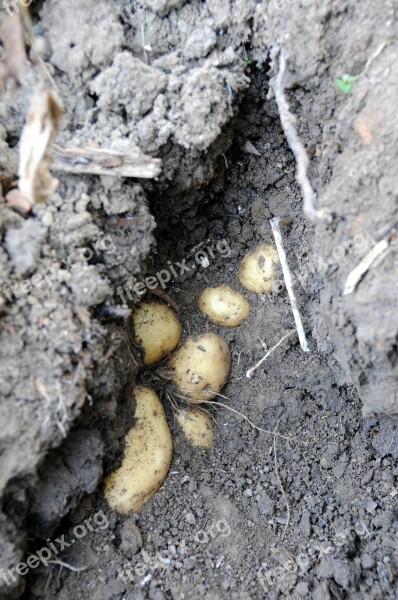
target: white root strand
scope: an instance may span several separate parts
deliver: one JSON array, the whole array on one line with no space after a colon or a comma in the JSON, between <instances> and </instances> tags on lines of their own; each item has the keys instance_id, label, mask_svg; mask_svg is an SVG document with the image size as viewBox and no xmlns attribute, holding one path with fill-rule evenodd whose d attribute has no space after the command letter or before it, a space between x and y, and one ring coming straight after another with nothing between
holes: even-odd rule
<instances>
[{"instance_id":1,"label":"white root strand","mask_svg":"<svg viewBox=\"0 0 398 600\"><path fill-rule=\"evenodd\" d=\"M285 504L287 513L285 526L284 531L282 537L282 541L284 538L289 525L290 519L290 507L283 485L279 474L279 470L278 466L277 457L276 436L274 436L273 442L274 458L274 462L275 474L279 484Z\"/></svg>"},{"instance_id":2,"label":"white root strand","mask_svg":"<svg viewBox=\"0 0 398 600\"><path fill-rule=\"evenodd\" d=\"M279 224L279 218L273 218L270 222L282 268L284 278L289 297L297 331L301 347L304 352L309 352L310 350L308 346L307 340L300 313L298 309L297 300L293 288L291 273L288 264L283 244L282 236Z\"/></svg>"},{"instance_id":3,"label":"white root strand","mask_svg":"<svg viewBox=\"0 0 398 600\"><path fill-rule=\"evenodd\" d=\"M351 272L347 278L344 289L343 295L347 295L353 293L361 280L371 267L375 260L387 250L389 246L389 240L383 239L374 246Z\"/></svg>"},{"instance_id":4,"label":"white root strand","mask_svg":"<svg viewBox=\"0 0 398 600\"><path fill-rule=\"evenodd\" d=\"M249 369L246 373L247 378L250 378L256 369L260 367L263 363L281 344L287 339L295 333L296 333L296 330L292 330L294 331L290 331L279 340L258 362L258 363Z\"/></svg>"},{"instance_id":5,"label":"white root strand","mask_svg":"<svg viewBox=\"0 0 398 600\"><path fill-rule=\"evenodd\" d=\"M50 564L54 564L59 566L64 567L74 572L81 572L85 570L89 567L76 567L65 562L60 560L50 560L48 561Z\"/></svg>"},{"instance_id":6,"label":"white root strand","mask_svg":"<svg viewBox=\"0 0 398 600\"><path fill-rule=\"evenodd\" d=\"M303 210L305 215L310 219L314 221L331 221L331 215L327 209L315 209L314 204L315 194L308 176L307 172L309 165L309 159L306 151L297 133L296 122L296 118L290 111L289 105L284 92L284 78L286 70L286 58L283 50L281 50L279 56L279 68L274 87L274 92L281 122L288 144L294 155L297 166L296 178L302 192L303 198Z\"/></svg>"}]
</instances>

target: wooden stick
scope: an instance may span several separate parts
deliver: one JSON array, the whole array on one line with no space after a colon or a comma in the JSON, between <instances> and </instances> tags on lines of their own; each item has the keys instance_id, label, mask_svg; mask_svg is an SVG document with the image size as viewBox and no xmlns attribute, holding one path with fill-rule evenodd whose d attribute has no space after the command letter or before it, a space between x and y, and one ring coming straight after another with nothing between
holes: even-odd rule
<instances>
[{"instance_id":1,"label":"wooden stick","mask_svg":"<svg viewBox=\"0 0 398 600\"><path fill-rule=\"evenodd\" d=\"M144 154L138 151L124 152L101 148L77 147L70 147L53 144L53 156L52 169L64 172L78 174L107 175L122 177L129 177L150 179L159 176L161 172L161 160Z\"/></svg>"},{"instance_id":2,"label":"wooden stick","mask_svg":"<svg viewBox=\"0 0 398 600\"><path fill-rule=\"evenodd\" d=\"M310 350L308 346L307 340L298 306L297 301L293 287L292 277L291 274L283 244L282 236L279 224L279 218L272 218L270 222L280 260L285 283L288 293L294 318L298 334L301 347L304 352L309 352Z\"/></svg>"}]
</instances>

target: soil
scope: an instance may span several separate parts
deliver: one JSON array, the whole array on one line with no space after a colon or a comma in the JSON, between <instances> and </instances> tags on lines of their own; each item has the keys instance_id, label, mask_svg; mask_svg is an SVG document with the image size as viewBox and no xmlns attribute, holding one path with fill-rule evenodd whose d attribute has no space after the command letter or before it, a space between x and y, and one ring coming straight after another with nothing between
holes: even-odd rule
<instances>
[{"instance_id":1,"label":"soil","mask_svg":"<svg viewBox=\"0 0 398 600\"><path fill-rule=\"evenodd\" d=\"M395 160L398 131L394 102L398 79L396 28L398 8L395 1L349 3L345 0L291 2L148 0L137 2L47 0L31 6L35 33L45 41L43 59L66 112L59 143L142 151L162 159L162 175L154 181L57 174L60 186L45 203L35 205L29 217L22 217L1 199L0 392L1 528L0 597L31 599L142 599L395 598L398 574L398 420L397 205ZM206 330L216 331L228 341L233 357L230 377L217 404L208 409L215 419L215 439L210 452L190 447L174 421L174 407L163 398L174 441L174 457L166 483L139 513L125 517L112 512L105 503L101 482L122 460L124 434L135 422L130 400L135 381L152 386L164 397L159 366L142 369L140 352L131 341L130 312L139 298L131 291L136 283L186 260L189 270L171 277L163 291L178 305L184 336ZM304 353L293 335L248 379L245 372L295 324L281 271L271 293L259 296L241 289L236 274L244 254L260 243L274 243L269 221L274 216L288 219L281 231L311 352ZM333 221L313 224L303 216L301 191L296 182L296 163L283 131L273 93L279 47L287 54L286 95L310 160L309 176L316 193L316 206L329 208ZM18 142L37 77L36 67L27 62L14 95L9 92L1 100L0 173L4 196L18 169ZM225 282L243 291L252 308L248 320L238 328L219 328L205 321L195 303L205 285ZM352 294L343 295L346 279L367 253L383 238L389 248L365 274ZM57 548L48 562L19 575L2 575L52 542ZM349 94L342 93L334 82L344 74L358 75ZM219 402L248 417L261 431ZM27 280L30 288L13 287ZM30 277L43 274L37 285Z\"/></svg>"}]
</instances>

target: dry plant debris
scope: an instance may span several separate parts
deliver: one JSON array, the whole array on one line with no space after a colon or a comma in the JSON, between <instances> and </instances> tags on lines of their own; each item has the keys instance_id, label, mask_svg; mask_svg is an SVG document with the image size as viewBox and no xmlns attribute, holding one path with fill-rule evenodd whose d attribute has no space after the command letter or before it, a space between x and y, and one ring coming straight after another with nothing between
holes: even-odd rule
<instances>
[{"instance_id":1,"label":"dry plant debris","mask_svg":"<svg viewBox=\"0 0 398 600\"><path fill-rule=\"evenodd\" d=\"M289 297L294 318L298 334L301 347L305 353L310 351L307 340L297 302L293 286L292 278L286 255L285 248L284 250L282 235L280 229L280 218L275 218L270 221L275 240L276 245L282 268L284 278Z\"/></svg>"},{"instance_id":2,"label":"dry plant debris","mask_svg":"<svg viewBox=\"0 0 398 600\"><path fill-rule=\"evenodd\" d=\"M353 293L360 282L367 272L372 266L378 257L382 256L389 248L389 242L387 239L383 239L376 244L365 256L356 267L352 270L347 278L344 289L343 295L347 295Z\"/></svg>"},{"instance_id":3,"label":"dry plant debris","mask_svg":"<svg viewBox=\"0 0 398 600\"><path fill-rule=\"evenodd\" d=\"M63 112L57 100L48 90L43 90L33 98L32 105L28 113L20 144L20 152L19 189L31 204L45 200L57 187L58 182L50 173L49 168L51 164L51 153L52 145L60 128Z\"/></svg>"},{"instance_id":4,"label":"dry plant debris","mask_svg":"<svg viewBox=\"0 0 398 600\"><path fill-rule=\"evenodd\" d=\"M138 151L134 151L124 152L101 148L79 147L74 147L58 145L54 145L53 150L53 169L62 172L77 174L108 175L122 177L151 178L157 177L161 172L161 160L153 158Z\"/></svg>"},{"instance_id":5,"label":"dry plant debris","mask_svg":"<svg viewBox=\"0 0 398 600\"><path fill-rule=\"evenodd\" d=\"M284 51L280 49L279 56L279 68L274 87L274 91L281 122L288 144L294 155L297 165L296 179L301 189L303 197L303 206L304 214L313 221L330 221L331 217L327 209L315 209L314 204L315 194L308 176L309 159L306 151L298 135L296 125L297 119L291 112L284 91L284 79L286 71L286 59Z\"/></svg>"}]
</instances>

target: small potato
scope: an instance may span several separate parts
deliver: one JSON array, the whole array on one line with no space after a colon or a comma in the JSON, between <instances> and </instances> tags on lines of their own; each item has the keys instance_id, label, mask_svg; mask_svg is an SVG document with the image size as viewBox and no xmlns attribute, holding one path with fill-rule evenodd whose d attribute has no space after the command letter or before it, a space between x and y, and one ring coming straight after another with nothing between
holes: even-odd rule
<instances>
[{"instance_id":1,"label":"small potato","mask_svg":"<svg viewBox=\"0 0 398 600\"><path fill-rule=\"evenodd\" d=\"M136 401L135 424L125 437L125 451L121 466L107 477L104 490L105 498L110 507L120 513L125 514L131 511L139 511L146 502L150 499L163 483L167 475L172 457L172 438L162 405L156 393L148 387L137 387L134 392Z\"/></svg>"},{"instance_id":2,"label":"small potato","mask_svg":"<svg viewBox=\"0 0 398 600\"><path fill-rule=\"evenodd\" d=\"M149 365L160 361L173 351L178 344L181 337L182 330L181 325L175 312L166 305L153 302L143 302L133 311L134 340L143 349L144 355L144 364Z\"/></svg>"},{"instance_id":3,"label":"small potato","mask_svg":"<svg viewBox=\"0 0 398 600\"><path fill-rule=\"evenodd\" d=\"M172 372L172 379L182 396L194 404L209 400L219 392L228 378L231 362L231 355L227 342L217 334L211 332L189 337L181 348L172 355L169 362Z\"/></svg>"},{"instance_id":4,"label":"small potato","mask_svg":"<svg viewBox=\"0 0 398 600\"><path fill-rule=\"evenodd\" d=\"M175 418L182 429L185 437L194 447L199 447L207 450L211 448L213 444L213 423L211 417L202 410L195 407L191 407L190 410L180 409Z\"/></svg>"},{"instance_id":5,"label":"small potato","mask_svg":"<svg viewBox=\"0 0 398 600\"><path fill-rule=\"evenodd\" d=\"M258 294L270 292L272 289L275 276L275 268L279 261L277 250L273 246L264 244L259 246L244 257L241 263L238 276L241 284L247 289Z\"/></svg>"},{"instance_id":6,"label":"small potato","mask_svg":"<svg viewBox=\"0 0 398 600\"><path fill-rule=\"evenodd\" d=\"M223 326L232 327L240 325L244 319L248 316L250 309L248 302L241 293L226 284L223 284L216 287L209 287L202 291L198 302L200 311L206 315L213 323Z\"/></svg>"}]
</instances>

